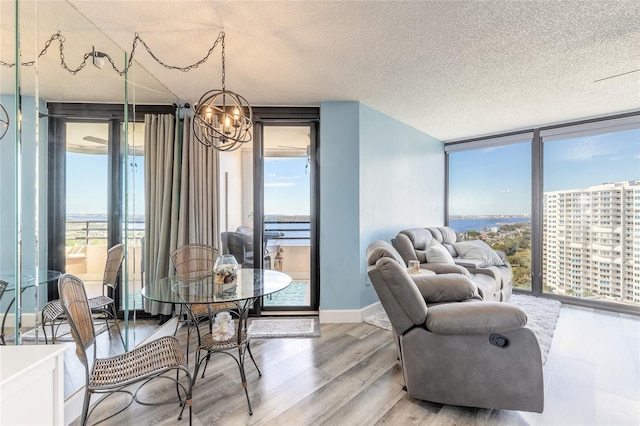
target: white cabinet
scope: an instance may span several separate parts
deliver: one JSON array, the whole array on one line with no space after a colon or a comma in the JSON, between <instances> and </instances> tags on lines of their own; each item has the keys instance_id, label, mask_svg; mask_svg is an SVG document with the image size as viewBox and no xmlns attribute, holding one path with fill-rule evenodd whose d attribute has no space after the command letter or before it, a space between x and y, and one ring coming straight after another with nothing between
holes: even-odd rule
<instances>
[{"instance_id":1,"label":"white cabinet","mask_svg":"<svg viewBox=\"0 0 640 426\"><path fill-rule=\"evenodd\" d=\"M19 346L0 346L0 425L64 425L64 399L63 384L64 378L63 359L64 351L70 346L64 345L23 345Z\"/></svg>"}]
</instances>

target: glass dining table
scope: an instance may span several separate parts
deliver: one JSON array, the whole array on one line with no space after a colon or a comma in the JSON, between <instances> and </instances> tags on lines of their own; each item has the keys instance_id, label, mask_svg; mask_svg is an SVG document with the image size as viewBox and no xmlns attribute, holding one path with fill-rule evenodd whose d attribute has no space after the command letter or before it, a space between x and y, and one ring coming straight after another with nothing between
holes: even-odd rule
<instances>
[{"instance_id":1,"label":"glass dining table","mask_svg":"<svg viewBox=\"0 0 640 426\"><path fill-rule=\"evenodd\" d=\"M11 300L8 304L4 313L0 329L0 344L5 345L5 327L7 318L12 307L15 302L15 289L16 277L14 273L4 272L0 271L0 279L7 282L8 284L1 299L7 299L11 295ZM56 280L60 277L61 273L60 271L52 270L48 270L43 274L39 274L38 279L38 285L46 285L50 282ZM27 289L35 287L36 281L35 276L26 274L22 276L20 293L22 294Z\"/></svg>"},{"instance_id":2,"label":"glass dining table","mask_svg":"<svg viewBox=\"0 0 640 426\"><path fill-rule=\"evenodd\" d=\"M270 270L244 268L238 270L236 283L230 284L217 284L214 273L202 277L189 279L180 278L176 276L164 278L148 284L142 290L142 296L150 301L184 305L194 324L198 324L191 310L192 305L200 304L233 303L237 308L232 310L237 318L237 323L232 337L222 337L211 331L205 334L201 334L200 330L196 327L198 339L195 368L193 375L194 384L203 361L208 362L211 354L217 352L224 352L236 360L239 370L249 409L249 414L253 414L247 388L247 382L244 367L244 361L247 351L261 377L261 373L251 353L249 338L247 334L247 321L249 312L257 299L281 291L290 285L292 280L290 276L281 272ZM237 356L226 351L237 349ZM206 362L201 376L204 377Z\"/></svg>"}]
</instances>

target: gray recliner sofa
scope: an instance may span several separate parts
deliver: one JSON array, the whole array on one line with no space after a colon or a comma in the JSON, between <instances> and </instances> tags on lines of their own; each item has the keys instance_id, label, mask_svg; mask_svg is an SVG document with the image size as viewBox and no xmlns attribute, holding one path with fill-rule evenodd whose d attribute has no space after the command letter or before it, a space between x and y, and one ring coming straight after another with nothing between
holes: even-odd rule
<instances>
[{"instance_id":1,"label":"gray recliner sofa","mask_svg":"<svg viewBox=\"0 0 640 426\"><path fill-rule=\"evenodd\" d=\"M448 227L427 227L401 230L392 241L393 246L398 252L407 266L410 260L418 260L421 264L421 268L431 270L437 273L450 272L462 273L470 278L474 282L483 301L507 301L512 293L512 269L504 253L493 249L479 240L462 242L455 231ZM429 254L434 252L432 245L439 245L450 254L451 263L445 263L438 257L436 262L431 260ZM435 240L436 244L431 240Z\"/></svg>"},{"instance_id":2,"label":"gray recliner sofa","mask_svg":"<svg viewBox=\"0 0 640 426\"><path fill-rule=\"evenodd\" d=\"M367 249L368 275L392 324L407 391L410 397L439 403L464 406L542 412L544 404L542 363L539 345L533 332L525 327L527 318L519 308L505 303L472 301L470 289L464 290L463 284L448 293L453 299L455 292L463 303L451 301L428 306L418 285L408 273L399 255L388 242L376 241ZM430 276L431 283L437 286L442 276ZM446 289L446 284L440 286Z\"/></svg>"}]
</instances>

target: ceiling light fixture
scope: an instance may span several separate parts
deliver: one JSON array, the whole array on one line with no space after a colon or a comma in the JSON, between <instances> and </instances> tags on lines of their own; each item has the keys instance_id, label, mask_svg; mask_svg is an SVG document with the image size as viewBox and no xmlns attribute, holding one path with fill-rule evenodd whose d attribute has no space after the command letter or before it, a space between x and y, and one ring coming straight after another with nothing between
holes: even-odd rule
<instances>
[{"instance_id":1,"label":"ceiling light fixture","mask_svg":"<svg viewBox=\"0 0 640 426\"><path fill-rule=\"evenodd\" d=\"M9 118L8 113L1 103L0 105L0 140L5 136L8 130L9 124Z\"/></svg>"},{"instance_id":2,"label":"ceiling light fixture","mask_svg":"<svg viewBox=\"0 0 640 426\"><path fill-rule=\"evenodd\" d=\"M225 89L225 46L224 33L221 31L222 59L222 88L207 91L193 107L195 113L194 120L194 136L199 142L208 147L212 147L220 151L232 151L252 140L252 107L245 98L234 92Z\"/></svg>"},{"instance_id":3,"label":"ceiling light fixture","mask_svg":"<svg viewBox=\"0 0 640 426\"><path fill-rule=\"evenodd\" d=\"M132 65L138 43L142 44L146 50L155 61L167 69L188 72L205 63L220 42L222 53L222 89L207 91L193 107L195 112L194 123L194 135L197 140L204 145L222 151L231 151L252 140L252 108L246 99L234 92L226 90L225 83L225 33L221 30L218 37L205 56L193 64L183 67L166 64L155 54L138 33L135 34L131 51L127 62L122 70L117 67L112 57L108 53L97 51L94 46L92 51L84 54L82 62L75 68L70 68L65 61L64 50L65 37L59 32L53 34L45 44L38 57L45 55L53 41L59 41L60 66L74 76L85 67L89 60L99 69L103 69L107 61L120 76L124 76ZM8 116L5 122L0 120L0 133L3 137L8 124ZM17 64L0 61L0 66L11 68ZM35 60L27 62L21 62L22 66L34 66ZM7 115L3 107L1 112Z\"/></svg>"}]
</instances>

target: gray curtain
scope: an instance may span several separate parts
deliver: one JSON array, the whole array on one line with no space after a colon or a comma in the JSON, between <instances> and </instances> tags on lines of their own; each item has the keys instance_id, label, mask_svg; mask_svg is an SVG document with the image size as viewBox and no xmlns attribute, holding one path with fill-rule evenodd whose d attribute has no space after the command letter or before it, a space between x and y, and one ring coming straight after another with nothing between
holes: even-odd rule
<instances>
[{"instance_id":1,"label":"gray curtain","mask_svg":"<svg viewBox=\"0 0 640 426\"><path fill-rule=\"evenodd\" d=\"M216 149L208 148L201 144L194 138L192 128L193 122L191 117L185 117L182 132L183 137L182 154L182 166L181 193L178 227L178 246L193 243L205 244L218 248L219 232L219 186L218 182L219 170L219 153Z\"/></svg>"},{"instance_id":2,"label":"gray curtain","mask_svg":"<svg viewBox=\"0 0 640 426\"><path fill-rule=\"evenodd\" d=\"M176 126L176 119L171 115L147 114L145 118L145 254L145 284L174 274L174 269L170 259L170 253L185 244L194 243L208 244L218 248L219 230L219 191L218 182L219 154L217 150L205 147L193 138L192 119L188 116ZM172 305L154 302L145 299L145 311L153 315L162 314L172 314Z\"/></svg>"}]
</instances>

